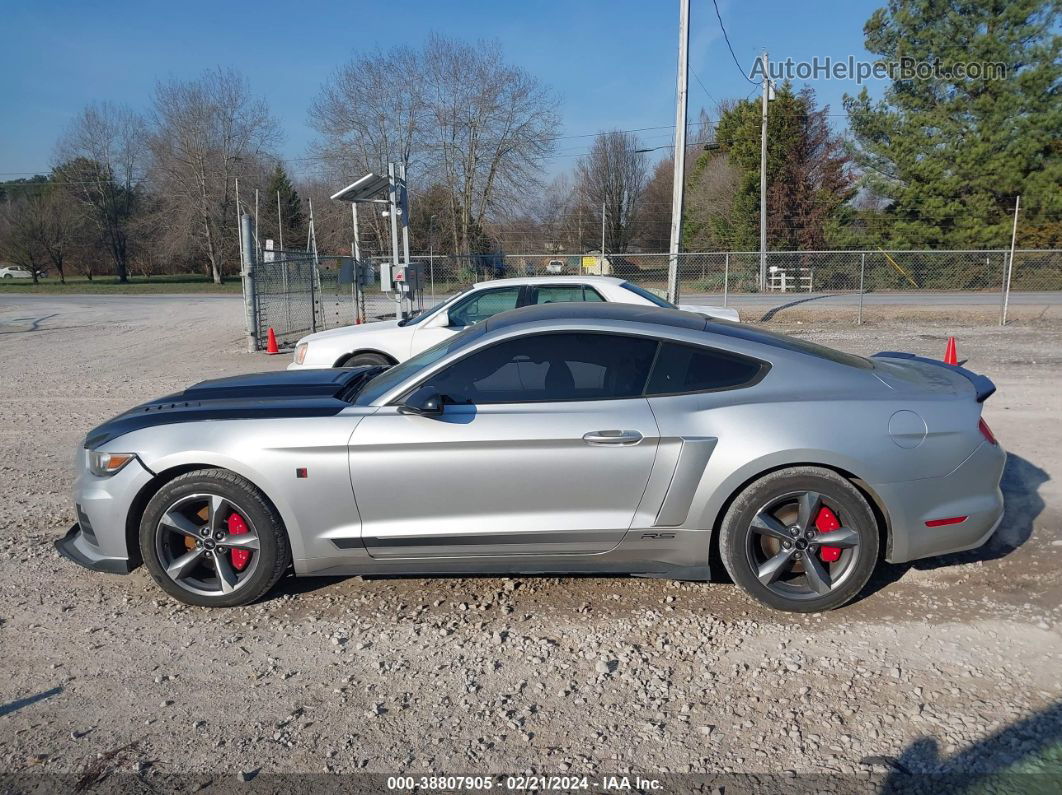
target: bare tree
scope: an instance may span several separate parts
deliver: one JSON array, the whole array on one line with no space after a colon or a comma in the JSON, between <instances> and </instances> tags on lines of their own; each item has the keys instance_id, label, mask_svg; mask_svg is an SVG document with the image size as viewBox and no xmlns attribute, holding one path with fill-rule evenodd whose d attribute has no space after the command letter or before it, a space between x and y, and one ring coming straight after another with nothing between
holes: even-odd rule
<instances>
[{"instance_id":1,"label":"bare tree","mask_svg":"<svg viewBox=\"0 0 1062 795\"><path fill-rule=\"evenodd\" d=\"M43 202L39 195L31 195L5 201L0 205L0 254L14 263L30 271L34 285L38 283L38 274L44 263L47 255L40 242L42 236L43 214L42 210Z\"/></svg>"},{"instance_id":2,"label":"bare tree","mask_svg":"<svg viewBox=\"0 0 1062 795\"><path fill-rule=\"evenodd\" d=\"M440 180L450 188L454 251L468 250L475 230L482 227L487 215L501 201L509 201L539 185L542 160L552 149L559 122L556 97L538 79L522 69L506 64L499 43L481 41L471 45L433 34L424 51L430 124L428 131L429 152L434 156Z\"/></svg>"},{"instance_id":3,"label":"bare tree","mask_svg":"<svg viewBox=\"0 0 1062 795\"><path fill-rule=\"evenodd\" d=\"M731 232L737 219L735 200L741 185L742 174L725 153L717 153L698 160L691 172L687 172L684 244L689 249L724 249L733 247L734 241Z\"/></svg>"},{"instance_id":4,"label":"bare tree","mask_svg":"<svg viewBox=\"0 0 1062 795\"><path fill-rule=\"evenodd\" d=\"M505 63L499 44L490 42L468 44L433 35L420 50L404 47L364 54L339 69L323 86L310 111L310 123L322 135L316 150L325 166L323 176L336 184L369 171L380 173L388 161L405 164L414 196L418 186L443 185L451 194L442 217L433 209L439 231L446 230L456 253L483 245L486 216L538 186L542 157L551 150L558 123L556 97L528 72ZM388 228L376 214L367 214L362 233L381 250L390 245Z\"/></svg>"},{"instance_id":5,"label":"bare tree","mask_svg":"<svg viewBox=\"0 0 1062 795\"><path fill-rule=\"evenodd\" d=\"M645 153L636 151L642 147L636 135L617 130L597 135L589 154L580 160L576 168L578 191L590 217L600 229L603 209L605 214L605 244L608 251L620 253L625 252L635 234L640 202L649 179L648 161Z\"/></svg>"},{"instance_id":6,"label":"bare tree","mask_svg":"<svg viewBox=\"0 0 1062 795\"><path fill-rule=\"evenodd\" d=\"M56 152L58 164L52 176L81 206L85 214L97 227L100 237L109 250L119 283L127 281L129 223L134 213L144 173L145 159L145 133L142 119L127 108L106 103L88 105L74 120L59 141Z\"/></svg>"},{"instance_id":7,"label":"bare tree","mask_svg":"<svg viewBox=\"0 0 1062 795\"><path fill-rule=\"evenodd\" d=\"M368 172L383 173L388 162L402 163L410 175L425 165L424 127L426 119L422 58L410 47L396 47L386 51L381 50L362 54L337 69L322 86L309 111L309 123L321 136L314 149L323 166L320 177L334 186L348 183ZM363 237L369 247L375 250L390 244L387 223L376 213L363 213L360 223Z\"/></svg>"},{"instance_id":8,"label":"bare tree","mask_svg":"<svg viewBox=\"0 0 1062 795\"><path fill-rule=\"evenodd\" d=\"M671 205L673 186L673 158L669 156L657 163L643 193L639 204L638 225L636 240L643 250L655 252L668 251L670 238Z\"/></svg>"},{"instance_id":9,"label":"bare tree","mask_svg":"<svg viewBox=\"0 0 1062 795\"><path fill-rule=\"evenodd\" d=\"M226 257L236 254L236 230L235 177L252 173L264 182L264 161L279 138L278 128L265 102L252 96L247 81L237 71L217 69L205 72L200 78L188 81L173 80L156 85L153 110L154 131L150 137L152 186L177 229L195 230L195 236L187 244L200 250L209 263L213 281L220 284L224 277Z\"/></svg>"},{"instance_id":10,"label":"bare tree","mask_svg":"<svg viewBox=\"0 0 1062 795\"><path fill-rule=\"evenodd\" d=\"M98 237L74 205L74 200L64 191L52 188L34 197L29 201L36 203L40 221L35 227L39 236L39 246L58 275L60 282L65 284L65 269L67 257L79 238L98 241Z\"/></svg>"}]
</instances>

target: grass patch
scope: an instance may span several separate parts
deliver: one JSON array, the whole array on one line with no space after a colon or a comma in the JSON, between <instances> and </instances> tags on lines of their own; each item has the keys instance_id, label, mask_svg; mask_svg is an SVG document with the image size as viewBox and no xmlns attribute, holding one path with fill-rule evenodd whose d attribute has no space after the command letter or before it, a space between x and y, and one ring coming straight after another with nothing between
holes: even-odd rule
<instances>
[{"instance_id":1,"label":"grass patch","mask_svg":"<svg viewBox=\"0 0 1062 795\"><path fill-rule=\"evenodd\" d=\"M112 276L102 275L90 280L82 276L68 276L64 285L55 277L44 278L36 285L29 279L0 279L0 295L39 294L59 295L64 294L125 294L206 293L239 294L242 289L240 278L236 276L229 277L222 285L214 284L210 278L197 274L179 274L147 277L130 275L128 283L120 284Z\"/></svg>"}]
</instances>

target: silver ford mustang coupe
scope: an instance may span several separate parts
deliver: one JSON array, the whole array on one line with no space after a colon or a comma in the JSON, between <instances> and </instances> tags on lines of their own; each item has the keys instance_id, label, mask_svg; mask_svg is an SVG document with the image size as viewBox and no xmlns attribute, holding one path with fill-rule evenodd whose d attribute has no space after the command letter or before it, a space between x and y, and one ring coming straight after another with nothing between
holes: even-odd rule
<instances>
[{"instance_id":1,"label":"silver ford mustang coupe","mask_svg":"<svg viewBox=\"0 0 1062 795\"><path fill-rule=\"evenodd\" d=\"M837 608L859 594L879 560L898 562L972 548L984 543L1003 517L1000 480L1006 456L981 416L982 402L995 390L990 380L965 369L899 352L863 358L756 328L675 310L630 305L557 303L519 309L494 316L395 366L265 373L212 380L130 410L89 432L79 452L75 496L77 523L57 545L63 556L97 571L127 573L143 562L159 586L181 601L204 606L239 606L264 596L289 569L297 575L596 573L706 580L720 573L717 561L752 597L776 609L806 612Z\"/></svg>"}]
</instances>

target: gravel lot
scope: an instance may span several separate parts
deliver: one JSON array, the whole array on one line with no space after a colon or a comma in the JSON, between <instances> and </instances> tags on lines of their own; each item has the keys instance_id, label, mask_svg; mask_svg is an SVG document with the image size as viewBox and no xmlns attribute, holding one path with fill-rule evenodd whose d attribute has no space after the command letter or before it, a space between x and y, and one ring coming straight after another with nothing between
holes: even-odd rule
<instances>
[{"instance_id":1,"label":"gravel lot","mask_svg":"<svg viewBox=\"0 0 1062 795\"><path fill-rule=\"evenodd\" d=\"M51 543L72 524L70 458L88 428L135 403L209 377L285 366L288 358L243 354L240 301L225 297L0 297L0 303L0 581L0 770L97 775L109 769L138 772L147 783L183 772L210 773L220 781L286 772L470 773L781 772L864 775L890 773L1062 768L1062 524L1062 321L1031 307L1013 326L972 325L972 316L921 314L888 321L882 310L859 330L821 315L778 312L772 325L860 354L888 348L941 357L948 333L959 335L959 357L997 382L984 414L1010 454L1005 480L1008 513L998 534L980 551L882 569L857 603L824 616L797 617L753 606L732 585L593 578L288 579L262 604L224 612L183 607L157 591L142 568L128 577L93 574L59 558Z\"/></svg>"}]
</instances>

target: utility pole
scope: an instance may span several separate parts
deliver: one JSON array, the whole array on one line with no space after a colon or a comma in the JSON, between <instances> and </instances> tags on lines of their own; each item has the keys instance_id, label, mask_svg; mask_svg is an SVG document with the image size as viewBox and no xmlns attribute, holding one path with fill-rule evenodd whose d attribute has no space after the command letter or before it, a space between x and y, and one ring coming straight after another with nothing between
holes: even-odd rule
<instances>
[{"instance_id":1,"label":"utility pole","mask_svg":"<svg viewBox=\"0 0 1062 795\"><path fill-rule=\"evenodd\" d=\"M688 73L688 46L689 0L679 0L679 38L674 155L673 191L669 254L667 298L672 303L677 305L679 298L678 260L683 216L684 166L686 139L687 93Z\"/></svg>"},{"instance_id":2,"label":"utility pole","mask_svg":"<svg viewBox=\"0 0 1062 795\"><path fill-rule=\"evenodd\" d=\"M762 69L763 73L762 86L761 121L760 193L760 271L759 282L761 291L765 291L767 276L766 252L767 180L766 170L767 164L768 106L769 97L770 81L768 74L768 55L765 50L762 55Z\"/></svg>"}]
</instances>

